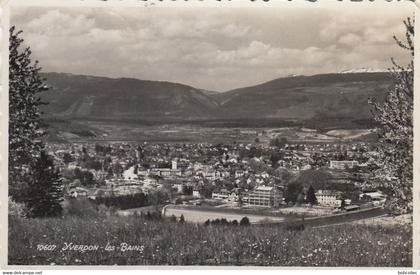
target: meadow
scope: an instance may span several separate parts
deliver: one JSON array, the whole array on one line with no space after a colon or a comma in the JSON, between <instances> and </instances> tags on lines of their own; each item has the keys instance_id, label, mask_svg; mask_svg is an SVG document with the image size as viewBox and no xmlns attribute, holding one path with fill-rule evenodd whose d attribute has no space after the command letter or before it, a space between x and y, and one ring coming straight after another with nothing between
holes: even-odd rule
<instances>
[{"instance_id":1,"label":"meadow","mask_svg":"<svg viewBox=\"0 0 420 275\"><path fill-rule=\"evenodd\" d=\"M178 222L167 219L153 219L137 215L126 217L120 217L112 215L94 217L82 217L68 216L61 218L27 219L13 216L9 216L9 230L8 261L12 265L225 265L294 266L348 266L407 267L412 266L412 226L405 225L390 227L384 227L358 224L354 225L347 224L318 228L307 228L302 231L294 231L276 226L262 226L204 225Z\"/></svg>"}]
</instances>

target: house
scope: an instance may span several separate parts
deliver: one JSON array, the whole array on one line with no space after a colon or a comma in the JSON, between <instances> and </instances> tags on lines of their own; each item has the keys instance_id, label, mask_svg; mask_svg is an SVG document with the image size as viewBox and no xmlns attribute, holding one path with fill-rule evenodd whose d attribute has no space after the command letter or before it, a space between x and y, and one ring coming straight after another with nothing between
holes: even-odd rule
<instances>
[{"instance_id":1,"label":"house","mask_svg":"<svg viewBox=\"0 0 420 275\"><path fill-rule=\"evenodd\" d=\"M319 205L328 206L340 206L341 204L341 193L336 191L328 190L318 190L315 194L317 201Z\"/></svg>"},{"instance_id":2,"label":"house","mask_svg":"<svg viewBox=\"0 0 420 275\"><path fill-rule=\"evenodd\" d=\"M156 175L164 177L173 176L181 176L182 174L181 170L180 169L162 168L152 168L151 173Z\"/></svg>"},{"instance_id":3,"label":"house","mask_svg":"<svg viewBox=\"0 0 420 275\"><path fill-rule=\"evenodd\" d=\"M131 167L123 172L123 176L124 180L136 180L138 179L138 175L134 172L137 172L134 170L136 170L134 166Z\"/></svg>"},{"instance_id":4,"label":"house","mask_svg":"<svg viewBox=\"0 0 420 275\"><path fill-rule=\"evenodd\" d=\"M362 197L367 197L371 199L373 203L373 205L378 206L382 204L386 201L386 195L380 192L365 192L362 194L360 194L360 199L364 198Z\"/></svg>"},{"instance_id":5,"label":"house","mask_svg":"<svg viewBox=\"0 0 420 275\"><path fill-rule=\"evenodd\" d=\"M338 169L343 170L347 168L353 168L358 166L359 165L358 161L348 161L345 160L341 161L330 161L330 168L333 169Z\"/></svg>"},{"instance_id":6,"label":"house","mask_svg":"<svg viewBox=\"0 0 420 275\"><path fill-rule=\"evenodd\" d=\"M201 197L201 195L199 191L199 190L194 189L192 195L195 197Z\"/></svg>"},{"instance_id":7,"label":"house","mask_svg":"<svg viewBox=\"0 0 420 275\"><path fill-rule=\"evenodd\" d=\"M383 193L379 192L365 192L362 194L360 194L360 198L364 197L362 196L367 196L371 198L373 201L378 200L382 200L386 198L386 197Z\"/></svg>"},{"instance_id":8,"label":"house","mask_svg":"<svg viewBox=\"0 0 420 275\"><path fill-rule=\"evenodd\" d=\"M237 170L236 172L235 170L235 178L242 177L245 173L245 172L241 170Z\"/></svg>"},{"instance_id":9,"label":"house","mask_svg":"<svg viewBox=\"0 0 420 275\"><path fill-rule=\"evenodd\" d=\"M223 200L227 200L229 196L229 192L225 189L223 189L218 192L212 192L212 199Z\"/></svg>"},{"instance_id":10,"label":"house","mask_svg":"<svg viewBox=\"0 0 420 275\"><path fill-rule=\"evenodd\" d=\"M252 191L244 196L242 199L243 202L246 203L253 205L265 206L270 207L277 207L280 205L281 199L282 196L277 188L269 186L262 186L264 185L256 187L253 191Z\"/></svg>"},{"instance_id":11,"label":"house","mask_svg":"<svg viewBox=\"0 0 420 275\"><path fill-rule=\"evenodd\" d=\"M221 192L213 192L212 195L212 199L230 201L238 201L239 197L237 193L233 191L229 191L225 189L223 189L219 191Z\"/></svg>"},{"instance_id":12,"label":"house","mask_svg":"<svg viewBox=\"0 0 420 275\"><path fill-rule=\"evenodd\" d=\"M75 198L80 197L86 197L88 194L88 190L82 187L74 187L69 189L69 194L70 196Z\"/></svg>"}]
</instances>

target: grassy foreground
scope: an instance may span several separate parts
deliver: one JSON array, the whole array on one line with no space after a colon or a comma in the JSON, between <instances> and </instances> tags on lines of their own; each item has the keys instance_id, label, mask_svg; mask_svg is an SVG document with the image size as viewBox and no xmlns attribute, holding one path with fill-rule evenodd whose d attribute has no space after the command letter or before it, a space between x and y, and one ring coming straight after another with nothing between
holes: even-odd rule
<instances>
[{"instance_id":1,"label":"grassy foreground","mask_svg":"<svg viewBox=\"0 0 420 275\"><path fill-rule=\"evenodd\" d=\"M182 224L165 220L148 220L140 216L123 217L112 216L99 218L80 218L76 217L37 219L25 219L14 217L9 217L9 265L51 265L181 265L257 265L282 266L412 266L412 230L408 225L389 228L361 225L346 225L318 228L310 228L297 232L289 231L282 228L257 226L206 226L191 224ZM40 245L57 245L52 251L44 250L54 248ZM70 243L83 246L69 246Z\"/></svg>"}]
</instances>

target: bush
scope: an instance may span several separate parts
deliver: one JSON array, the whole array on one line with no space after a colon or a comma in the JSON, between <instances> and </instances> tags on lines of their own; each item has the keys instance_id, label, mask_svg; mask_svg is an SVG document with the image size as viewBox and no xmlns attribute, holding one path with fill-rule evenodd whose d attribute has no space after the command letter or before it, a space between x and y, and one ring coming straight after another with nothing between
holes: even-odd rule
<instances>
[{"instance_id":1,"label":"bush","mask_svg":"<svg viewBox=\"0 0 420 275\"><path fill-rule=\"evenodd\" d=\"M88 217L93 217L100 216L100 214L104 214L109 213L109 209L106 209L106 207L102 206L100 208L94 205L90 200L83 198L66 198L62 205L63 207L63 213L65 216Z\"/></svg>"},{"instance_id":2,"label":"bush","mask_svg":"<svg viewBox=\"0 0 420 275\"><path fill-rule=\"evenodd\" d=\"M16 202L9 196L8 201L8 205L9 209L8 210L8 215L13 216L20 217L24 217L26 212L26 208L24 204Z\"/></svg>"},{"instance_id":3,"label":"bush","mask_svg":"<svg viewBox=\"0 0 420 275\"><path fill-rule=\"evenodd\" d=\"M249 226L250 224L249 218L247 217L243 217L240 222L239 225L244 226Z\"/></svg>"}]
</instances>

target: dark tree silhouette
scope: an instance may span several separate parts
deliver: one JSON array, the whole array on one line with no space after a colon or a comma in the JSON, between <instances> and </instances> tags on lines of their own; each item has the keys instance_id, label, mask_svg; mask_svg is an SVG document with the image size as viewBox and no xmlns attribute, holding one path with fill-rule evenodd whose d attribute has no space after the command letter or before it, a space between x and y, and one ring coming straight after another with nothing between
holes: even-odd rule
<instances>
[{"instance_id":1,"label":"dark tree silhouette","mask_svg":"<svg viewBox=\"0 0 420 275\"><path fill-rule=\"evenodd\" d=\"M287 185L284 195L286 203L288 203L290 202L294 204L296 203L299 195L302 192L303 188L301 184L297 182L292 182Z\"/></svg>"},{"instance_id":2,"label":"dark tree silhouette","mask_svg":"<svg viewBox=\"0 0 420 275\"><path fill-rule=\"evenodd\" d=\"M52 157L48 155L42 150L39 157L31 166L31 174L29 178L28 188L25 191L24 201L27 208L27 217L46 217L57 216L61 214L62 210L60 203L63 198L63 188L61 182L60 176L57 169L55 169Z\"/></svg>"},{"instance_id":3,"label":"dark tree silhouette","mask_svg":"<svg viewBox=\"0 0 420 275\"><path fill-rule=\"evenodd\" d=\"M244 217L240 220L239 225L242 226L249 226L250 224L249 218L248 217Z\"/></svg>"},{"instance_id":4,"label":"dark tree silhouette","mask_svg":"<svg viewBox=\"0 0 420 275\"><path fill-rule=\"evenodd\" d=\"M306 195L306 199L308 203L312 205L316 205L317 203L317 199L315 195L315 191L313 187L311 186L310 186L307 191Z\"/></svg>"}]
</instances>

